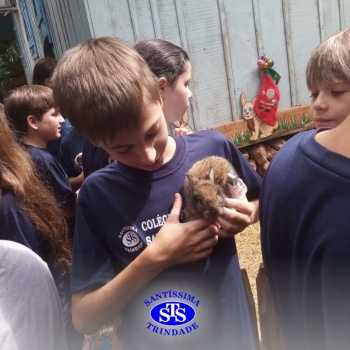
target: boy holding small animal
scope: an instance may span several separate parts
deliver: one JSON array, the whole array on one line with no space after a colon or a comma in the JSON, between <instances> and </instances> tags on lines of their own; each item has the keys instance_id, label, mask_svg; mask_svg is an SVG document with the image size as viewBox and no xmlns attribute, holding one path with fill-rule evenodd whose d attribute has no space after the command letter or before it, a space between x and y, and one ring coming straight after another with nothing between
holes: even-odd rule
<instances>
[{"instance_id":1,"label":"boy holding small animal","mask_svg":"<svg viewBox=\"0 0 350 350\"><path fill-rule=\"evenodd\" d=\"M180 47L168 41L160 39L145 39L139 41L134 45L134 49L139 53L146 62L155 76L156 77L162 100L162 108L167 122L172 123L178 126L174 129L175 135L187 135L188 129L181 127L185 119L184 115L188 108L190 99L192 98L192 93L189 87L192 74L192 68L188 54ZM90 141L85 141L82 157L84 176L86 177L95 170L102 168L110 163L110 156L100 148L95 147Z\"/></svg>"},{"instance_id":2,"label":"boy holding small animal","mask_svg":"<svg viewBox=\"0 0 350 350\"><path fill-rule=\"evenodd\" d=\"M76 130L96 145L106 150L117 162L90 175L80 189L74 244L72 282L72 304L74 325L80 332L92 332L107 321L122 315L117 334L125 349L259 349L250 317L233 236L257 220L258 202L261 180L235 146L220 133L207 130L180 137L169 137L162 107L162 101L156 79L140 55L129 45L118 39L105 37L89 40L66 52L60 61L53 77L53 89L56 103L70 120ZM226 198L222 213L208 220L199 219L184 223L180 221L184 178L195 161L214 155L227 159L248 187L247 201Z\"/></svg>"}]
</instances>

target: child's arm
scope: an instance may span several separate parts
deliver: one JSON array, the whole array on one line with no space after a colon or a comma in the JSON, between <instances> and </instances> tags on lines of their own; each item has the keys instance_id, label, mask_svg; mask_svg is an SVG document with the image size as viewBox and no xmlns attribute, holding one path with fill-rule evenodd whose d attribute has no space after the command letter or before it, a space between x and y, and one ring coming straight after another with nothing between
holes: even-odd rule
<instances>
[{"instance_id":1,"label":"child's arm","mask_svg":"<svg viewBox=\"0 0 350 350\"><path fill-rule=\"evenodd\" d=\"M71 186L73 191L75 191L79 190L84 180L84 173L82 172L81 174L75 177L69 177L68 180Z\"/></svg>"},{"instance_id":2,"label":"child's arm","mask_svg":"<svg viewBox=\"0 0 350 350\"><path fill-rule=\"evenodd\" d=\"M155 277L171 266L196 261L208 257L211 253L218 240L216 227L203 220L198 220L186 223L179 223L179 217L182 204L181 196L177 194L175 198L175 203L167 221L151 244L132 262L110 282L101 287L95 287L72 295L72 311L73 323L76 329L81 332L89 333L94 331L105 322L119 314L132 298Z\"/></svg>"},{"instance_id":3,"label":"child's arm","mask_svg":"<svg viewBox=\"0 0 350 350\"><path fill-rule=\"evenodd\" d=\"M223 215L218 217L217 222L222 229L219 234L222 237L230 237L244 230L249 225L258 221L259 202L258 199L254 200L250 202L231 198L226 198L226 203L224 209Z\"/></svg>"},{"instance_id":4,"label":"child's arm","mask_svg":"<svg viewBox=\"0 0 350 350\"><path fill-rule=\"evenodd\" d=\"M76 215L77 204L79 189L76 193L76 197L75 201L73 205L67 208L64 208L64 212L65 216L67 219L74 218Z\"/></svg>"}]
</instances>

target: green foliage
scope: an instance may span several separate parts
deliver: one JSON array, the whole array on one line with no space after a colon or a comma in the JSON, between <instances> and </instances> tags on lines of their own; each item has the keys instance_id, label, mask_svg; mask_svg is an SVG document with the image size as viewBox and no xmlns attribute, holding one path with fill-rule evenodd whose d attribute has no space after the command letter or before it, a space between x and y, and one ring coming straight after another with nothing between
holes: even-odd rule
<instances>
[{"instance_id":1,"label":"green foliage","mask_svg":"<svg viewBox=\"0 0 350 350\"><path fill-rule=\"evenodd\" d=\"M278 121L278 125L277 130L284 129L289 129L289 124L286 118L283 119L279 118Z\"/></svg>"},{"instance_id":2,"label":"green foliage","mask_svg":"<svg viewBox=\"0 0 350 350\"><path fill-rule=\"evenodd\" d=\"M11 89L13 86L12 78L23 72L23 68L21 60L19 54L17 43L15 39L5 39L0 41L0 88L7 90Z\"/></svg>"},{"instance_id":3,"label":"green foliage","mask_svg":"<svg viewBox=\"0 0 350 350\"><path fill-rule=\"evenodd\" d=\"M245 133L244 134L243 130L239 133L235 132L232 136L231 141L236 144L239 144L243 142L251 140L250 139L251 135L250 131L248 131Z\"/></svg>"},{"instance_id":4,"label":"green foliage","mask_svg":"<svg viewBox=\"0 0 350 350\"><path fill-rule=\"evenodd\" d=\"M301 124L304 125L308 124L312 122L312 119L307 115L303 114L302 117Z\"/></svg>"},{"instance_id":5,"label":"green foliage","mask_svg":"<svg viewBox=\"0 0 350 350\"><path fill-rule=\"evenodd\" d=\"M277 130L282 130L280 129L287 130L292 129L309 124L312 120L311 119L308 115L303 114L300 121L298 123L296 116L292 116L288 122L287 118L279 118L278 121L278 126Z\"/></svg>"},{"instance_id":6,"label":"green foliage","mask_svg":"<svg viewBox=\"0 0 350 350\"><path fill-rule=\"evenodd\" d=\"M290 122L290 128L292 129L297 127L298 125L296 118L296 116L292 116Z\"/></svg>"}]
</instances>

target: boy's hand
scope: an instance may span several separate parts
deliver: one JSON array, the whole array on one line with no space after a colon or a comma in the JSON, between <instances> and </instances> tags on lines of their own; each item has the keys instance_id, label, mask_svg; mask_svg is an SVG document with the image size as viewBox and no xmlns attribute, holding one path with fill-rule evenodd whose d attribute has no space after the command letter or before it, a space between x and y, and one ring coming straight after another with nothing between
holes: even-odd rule
<instances>
[{"instance_id":1,"label":"boy's hand","mask_svg":"<svg viewBox=\"0 0 350 350\"><path fill-rule=\"evenodd\" d=\"M192 132L185 128L175 128L174 131L175 135L178 136L184 136L188 134L192 133Z\"/></svg>"},{"instance_id":2,"label":"boy's hand","mask_svg":"<svg viewBox=\"0 0 350 350\"><path fill-rule=\"evenodd\" d=\"M153 250L153 253L156 260L164 262L167 267L196 261L208 257L212 252L213 248L217 243L218 239L216 226L209 222L201 219L185 223L180 223L179 218L182 205L182 199L180 195L176 193L174 205L166 222L158 233L156 237L148 248Z\"/></svg>"},{"instance_id":3,"label":"boy's hand","mask_svg":"<svg viewBox=\"0 0 350 350\"><path fill-rule=\"evenodd\" d=\"M231 237L238 233L242 231L248 226L252 223L257 221L258 201L251 202L230 198L226 198L225 202L225 206L223 210L223 215L218 216L216 222L220 225L219 236L226 238Z\"/></svg>"}]
</instances>

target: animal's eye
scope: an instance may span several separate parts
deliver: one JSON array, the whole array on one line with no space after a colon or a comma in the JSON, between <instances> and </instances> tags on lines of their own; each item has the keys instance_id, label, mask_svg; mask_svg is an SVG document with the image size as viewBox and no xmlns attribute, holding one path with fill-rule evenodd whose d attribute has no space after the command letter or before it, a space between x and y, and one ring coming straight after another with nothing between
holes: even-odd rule
<instances>
[{"instance_id":1,"label":"animal's eye","mask_svg":"<svg viewBox=\"0 0 350 350\"><path fill-rule=\"evenodd\" d=\"M222 196L224 192L223 191L221 187L217 187L217 194L218 196Z\"/></svg>"},{"instance_id":2,"label":"animal's eye","mask_svg":"<svg viewBox=\"0 0 350 350\"><path fill-rule=\"evenodd\" d=\"M200 196L197 194L193 196L193 199L196 204L200 206L204 205L203 204L203 200L202 202L201 196Z\"/></svg>"},{"instance_id":3,"label":"animal's eye","mask_svg":"<svg viewBox=\"0 0 350 350\"><path fill-rule=\"evenodd\" d=\"M250 107L249 106L249 111L252 112L252 108Z\"/></svg>"}]
</instances>

